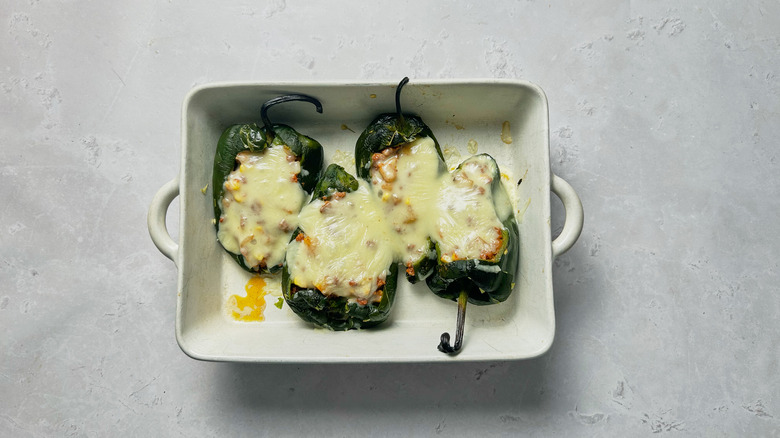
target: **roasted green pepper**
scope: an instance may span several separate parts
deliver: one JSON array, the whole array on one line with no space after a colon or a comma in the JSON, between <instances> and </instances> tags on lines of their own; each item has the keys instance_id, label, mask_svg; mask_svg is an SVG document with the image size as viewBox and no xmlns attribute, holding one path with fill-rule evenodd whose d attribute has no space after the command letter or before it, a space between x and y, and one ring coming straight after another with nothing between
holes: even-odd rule
<instances>
[{"instance_id":1,"label":"roasted green pepper","mask_svg":"<svg viewBox=\"0 0 780 438\"><path fill-rule=\"evenodd\" d=\"M282 271L282 291L286 302L299 317L318 326L336 330L344 330L372 327L386 320L395 298L397 278L397 268L390 245L391 238L367 184L361 184L338 165L332 163L326 170L314 190L311 202L300 211L300 226L293 232Z\"/></svg>"},{"instance_id":2,"label":"roasted green pepper","mask_svg":"<svg viewBox=\"0 0 780 438\"><path fill-rule=\"evenodd\" d=\"M422 215L419 209L432 201L426 195L432 193L439 175L447 172L441 149L431 130L419 116L403 113L400 102L401 90L410 79L405 78L397 85L395 96L396 112L380 114L366 128L358 138L355 149L356 174L373 185L375 191L382 200L388 217L398 236L400 261L404 265L407 278L412 284L428 276L435 263L432 240L418 220ZM428 190L420 190L421 186Z\"/></svg>"},{"instance_id":3,"label":"roasted green pepper","mask_svg":"<svg viewBox=\"0 0 780 438\"><path fill-rule=\"evenodd\" d=\"M260 115L264 125L261 127L254 123L233 125L225 129L218 142L214 159L212 187L215 224L220 243L242 268L252 273L273 273L281 270L284 248L294 227L295 214L305 201L305 194L312 191L322 171L323 149L318 141L297 132L287 125L270 123L267 113L269 108L279 103L291 101L306 101L314 104L318 113L323 111L319 101L309 96L293 94L277 97L266 102L261 106ZM271 175L268 184L274 187L252 187L251 193L246 191L239 196L238 191L248 178L240 173L262 153L270 157L272 150L277 163L261 165L266 168L264 176ZM252 225L255 229L225 237L229 224L224 225L224 234L220 235L221 225L227 220L241 223L232 228L248 228L247 216L254 214L259 218ZM280 178L272 173L286 171L292 184L288 186L279 186L276 181ZM282 211L286 216L272 215L267 218L258 216L261 209L268 211ZM226 212L231 203L241 206L242 210L231 216ZM259 198L251 206L242 198L250 194ZM268 248L259 246L257 242L262 238L265 245L273 245L273 256ZM263 223L272 216L278 223ZM263 178L257 177L255 184L263 184ZM278 189L281 193L267 193Z\"/></svg>"},{"instance_id":4,"label":"roasted green pepper","mask_svg":"<svg viewBox=\"0 0 780 438\"><path fill-rule=\"evenodd\" d=\"M501 181L499 169L494 159L485 153L467 158L443 183L440 192L440 216L437 223L438 234L434 238L437 262L432 274L426 279L427 285L437 296L458 301L458 311L456 341L454 347L449 344L450 337L448 333L442 334L439 350L446 353L457 353L462 345L466 306L468 302L478 305L488 305L505 301L513 290L518 259L519 235L512 207Z\"/></svg>"}]
</instances>

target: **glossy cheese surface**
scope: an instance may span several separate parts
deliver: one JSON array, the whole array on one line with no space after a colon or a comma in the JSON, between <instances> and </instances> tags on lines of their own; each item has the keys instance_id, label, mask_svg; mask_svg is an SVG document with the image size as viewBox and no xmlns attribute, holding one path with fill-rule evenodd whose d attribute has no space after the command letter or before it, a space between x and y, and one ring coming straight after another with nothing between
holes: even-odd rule
<instances>
[{"instance_id":1,"label":"glossy cheese surface","mask_svg":"<svg viewBox=\"0 0 780 438\"><path fill-rule=\"evenodd\" d=\"M440 179L434 237L439 245L442 262L449 262L462 259L475 259L490 260L495 256L501 245L501 236L504 229L502 222L513 210L502 186L498 193L498 199L494 199L492 188L493 177L498 174L494 161L484 156L473 156L466 160L453 172L444 176Z\"/></svg>"},{"instance_id":2,"label":"glossy cheese surface","mask_svg":"<svg viewBox=\"0 0 780 438\"><path fill-rule=\"evenodd\" d=\"M370 173L373 191L381 201L383 210L389 224L397 236L393 241L398 258L404 264L413 263L426 256L429 249L428 239L432 231L432 220L436 215L437 188L439 184L439 159L433 139L425 137L394 149L389 149L373 155Z\"/></svg>"},{"instance_id":3,"label":"glossy cheese surface","mask_svg":"<svg viewBox=\"0 0 780 438\"><path fill-rule=\"evenodd\" d=\"M302 231L287 247L287 264L293 283L301 288L316 288L325 295L347 297L361 304L378 301L381 297L377 292L385 282L388 267L394 262L394 247L391 234L381 205L366 183L361 180L357 190L348 193L338 192L326 200L317 199L303 207L299 215L299 226Z\"/></svg>"},{"instance_id":4,"label":"glossy cheese surface","mask_svg":"<svg viewBox=\"0 0 780 438\"><path fill-rule=\"evenodd\" d=\"M301 166L286 146L277 145L258 153L245 150L237 155L239 167L229 174L224 184L224 194L221 207L222 213L219 222L218 238L222 245L229 251L243 256L247 265L251 267L264 266L269 267L283 263L286 248L292 232L298 225L298 214L306 198L306 194L297 181L297 176L301 170Z\"/></svg>"}]
</instances>

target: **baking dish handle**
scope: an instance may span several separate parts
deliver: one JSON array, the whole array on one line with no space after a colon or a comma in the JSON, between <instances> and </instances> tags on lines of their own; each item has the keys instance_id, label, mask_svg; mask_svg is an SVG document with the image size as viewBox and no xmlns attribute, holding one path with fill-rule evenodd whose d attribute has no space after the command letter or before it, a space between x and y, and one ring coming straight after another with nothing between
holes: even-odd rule
<instances>
[{"instance_id":1,"label":"baking dish handle","mask_svg":"<svg viewBox=\"0 0 780 438\"><path fill-rule=\"evenodd\" d=\"M167 229L166 219L168 208L172 202L179 194L179 181L178 176L161 187L155 195L153 199L148 213L147 220L148 229L153 242L162 254L176 263L176 256L178 252L178 245L171 237Z\"/></svg>"},{"instance_id":2,"label":"baking dish handle","mask_svg":"<svg viewBox=\"0 0 780 438\"><path fill-rule=\"evenodd\" d=\"M552 241L552 247L553 259L569 250L580 236L583 227L584 219L583 207L579 197L571 185L557 175L552 174L551 181L551 191L562 201L565 211L565 221L562 231L556 239Z\"/></svg>"}]
</instances>

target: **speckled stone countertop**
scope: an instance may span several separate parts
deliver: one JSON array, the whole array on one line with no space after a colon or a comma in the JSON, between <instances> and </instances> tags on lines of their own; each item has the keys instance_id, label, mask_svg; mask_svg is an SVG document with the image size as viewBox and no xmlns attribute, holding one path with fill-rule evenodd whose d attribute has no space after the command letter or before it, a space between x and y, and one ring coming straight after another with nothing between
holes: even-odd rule
<instances>
[{"instance_id":1,"label":"speckled stone countertop","mask_svg":"<svg viewBox=\"0 0 780 438\"><path fill-rule=\"evenodd\" d=\"M538 1L464 2L308 2L277 0L267 2L141 1L120 3L10 0L3 2L0 41L0 333L0 436L383 436L529 435L534 436L776 436L780 434L779 324L780 174L780 2L655 2L593 1L580 4ZM145 222L152 195L179 172L181 100L193 86L214 81L245 80L396 80L403 78L520 78L541 85L549 99L552 170L577 189L585 209L585 227L577 244L554 262L556 338L550 351L537 359L499 363L359 365L245 365L193 361L181 352L174 337L177 270L151 243ZM559 231L565 213L554 197L552 228ZM175 239L179 209L175 201L167 217Z\"/></svg>"}]
</instances>

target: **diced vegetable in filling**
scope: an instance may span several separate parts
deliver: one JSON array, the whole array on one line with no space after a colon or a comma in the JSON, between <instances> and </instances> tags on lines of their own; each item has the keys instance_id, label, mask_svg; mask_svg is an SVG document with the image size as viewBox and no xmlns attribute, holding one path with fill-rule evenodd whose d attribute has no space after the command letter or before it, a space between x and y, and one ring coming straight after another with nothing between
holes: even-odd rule
<instances>
[{"instance_id":1,"label":"diced vegetable in filling","mask_svg":"<svg viewBox=\"0 0 780 438\"><path fill-rule=\"evenodd\" d=\"M221 201L222 214L219 220L218 238L225 249L236 254L241 254L250 268L278 266L283 262L288 241L298 224L298 214L305 200L306 194L297 181L302 166L286 146L277 145L260 152L241 151L236 157L239 167L229 174L224 184L224 195Z\"/></svg>"},{"instance_id":2,"label":"diced vegetable in filling","mask_svg":"<svg viewBox=\"0 0 780 438\"><path fill-rule=\"evenodd\" d=\"M350 193L337 192L328 197L316 199L304 206L299 215L299 226L302 232L289 244L287 252L287 265L294 286L300 288L316 288L326 296L346 297L351 301L363 305L380 301L382 297L382 290L388 274L387 269L394 261L393 246L383 210L365 182L361 180L358 189Z\"/></svg>"}]
</instances>

